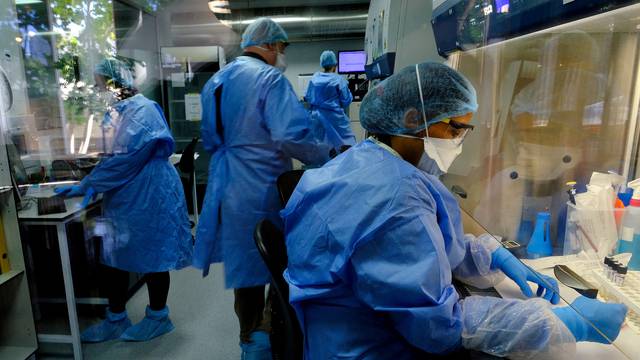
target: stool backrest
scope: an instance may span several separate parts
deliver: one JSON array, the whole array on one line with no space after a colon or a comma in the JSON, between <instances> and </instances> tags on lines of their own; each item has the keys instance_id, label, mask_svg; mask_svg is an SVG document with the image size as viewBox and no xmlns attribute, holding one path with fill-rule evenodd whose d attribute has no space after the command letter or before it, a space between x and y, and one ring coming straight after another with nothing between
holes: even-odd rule
<instances>
[{"instance_id":1,"label":"stool backrest","mask_svg":"<svg viewBox=\"0 0 640 360\"><path fill-rule=\"evenodd\" d=\"M301 178L305 170L293 170L284 173L279 176L277 180L277 186L282 204L283 208L285 207L294 190Z\"/></svg>"},{"instance_id":2,"label":"stool backrest","mask_svg":"<svg viewBox=\"0 0 640 360\"><path fill-rule=\"evenodd\" d=\"M257 224L254 234L255 243L272 277L271 285L275 291L276 297L271 299L274 314L277 314L277 318L272 318L272 327L276 339L272 340L272 347L274 351L274 358L287 360L301 360L303 352L303 337L295 311L289 303L289 289L288 284L284 278L283 273L287 266L287 252L284 235L275 225L268 220L262 220Z\"/></svg>"}]
</instances>

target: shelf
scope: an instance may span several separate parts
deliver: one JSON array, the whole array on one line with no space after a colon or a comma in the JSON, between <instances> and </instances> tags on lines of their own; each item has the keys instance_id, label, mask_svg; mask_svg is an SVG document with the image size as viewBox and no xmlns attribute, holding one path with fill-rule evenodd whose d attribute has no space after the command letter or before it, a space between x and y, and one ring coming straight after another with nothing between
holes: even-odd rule
<instances>
[{"instance_id":1,"label":"shelf","mask_svg":"<svg viewBox=\"0 0 640 360\"><path fill-rule=\"evenodd\" d=\"M18 271L12 270L14 271L10 271L7 273L0 274L0 286L1 286L9 281L24 272L22 270ZM0 358L1 359L3 359L1 355Z\"/></svg>"},{"instance_id":2,"label":"shelf","mask_svg":"<svg viewBox=\"0 0 640 360\"><path fill-rule=\"evenodd\" d=\"M6 346L0 346L0 359L12 359L19 360L26 359L33 355L37 349L34 347L28 347Z\"/></svg>"}]
</instances>

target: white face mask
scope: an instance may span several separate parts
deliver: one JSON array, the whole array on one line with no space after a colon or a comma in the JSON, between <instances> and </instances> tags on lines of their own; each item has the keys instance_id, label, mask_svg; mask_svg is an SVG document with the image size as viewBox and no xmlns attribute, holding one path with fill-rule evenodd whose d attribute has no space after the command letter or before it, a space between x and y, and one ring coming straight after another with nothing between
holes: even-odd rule
<instances>
[{"instance_id":1,"label":"white face mask","mask_svg":"<svg viewBox=\"0 0 640 360\"><path fill-rule=\"evenodd\" d=\"M287 67L286 57L285 54L281 53L276 50L271 50L260 46L256 46L259 48L266 51L275 51L276 53L276 62L273 66L280 70L281 72L285 72Z\"/></svg>"},{"instance_id":2,"label":"white face mask","mask_svg":"<svg viewBox=\"0 0 640 360\"><path fill-rule=\"evenodd\" d=\"M108 108L112 106L119 101L116 95L115 91L109 90L101 90L96 93L96 94L99 104L107 108Z\"/></svg>"},{"instance_id":3,"label":"white face mask","mask_svg":"<svg viewBox=\"0 0 640 360\"><path fill-rule=\"evenodd\" d=\"M436 162L425 153L423 153L419 162L417 168L429 174L434 176L439 177L445 173L439 168Z\"/></svg>"},{"instance_id":4,"label":"white face mask","mask_svg":"<svg viewBox=\"0 0 640 360\"><path fill-rule=\"evenodd\" d=\"M277 68L282 72L284 73L286 71L287 65L286 58L285 54L279 53L278 51L275 67Z\"/></svg>"},{"instance_id":5,"label":"white face mask","mask_svg":"<svg viewBox=\"0 0 640 360\"><path fill-rule=\"evenodd\" d=\"M446 173L453 162L462 151L462 139L450 139L430 138L428 134L428 126L424 104L423 93L420 80L420 74L418 64L416 64L416 73L422 109L423 117L426 126L425 131L426 135L423 139L424 143L424 148L425 154L437 164L437 166L442 173ZM421 168L422 170L435 175L429 170ZM423 159L419 162L423 164ZM420 168L420 163L417 167Z\"/></svg>"},{"instance_id":6,"label":"white face mask","mask_svg":"<svg viewBox=\"0 0 640 360\"><path fill-rule=\"evenodd\" d=\"M462 141L458 139L449 139L431 138L427 136L424 139L424 146L425 154L435 162L440 170L444 173L446 173L455 159L459 156L462 151Z\"/></svg>"}]
</instances>

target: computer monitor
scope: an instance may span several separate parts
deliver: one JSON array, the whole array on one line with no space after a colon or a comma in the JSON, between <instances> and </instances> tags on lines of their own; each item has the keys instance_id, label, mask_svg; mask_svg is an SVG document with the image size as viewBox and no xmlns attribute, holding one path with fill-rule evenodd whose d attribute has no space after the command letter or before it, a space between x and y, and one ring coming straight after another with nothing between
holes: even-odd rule
<instances>
[{"instance_id":1,"label":"computer monitor","mask_svg":"<svg viewBox=\"0 0 640 360\"><path fill-rule=\"evenodd\" d=\"M495 1L496 5L496 12L499 13L508 13L509 11L510 1L508 0L497 0Z\"/></svg>"},{"instance_id":2,"label":"computer monitor","mask_svg":"<svg viewBox=\"0 0 640 360\"><path fill-rule=\"evenodd\" d=\"M357 73L364 73L367 59L367 55L365 51L340 51L338 54L338 73L342 74Z\"/></svg>"}]
</instances>

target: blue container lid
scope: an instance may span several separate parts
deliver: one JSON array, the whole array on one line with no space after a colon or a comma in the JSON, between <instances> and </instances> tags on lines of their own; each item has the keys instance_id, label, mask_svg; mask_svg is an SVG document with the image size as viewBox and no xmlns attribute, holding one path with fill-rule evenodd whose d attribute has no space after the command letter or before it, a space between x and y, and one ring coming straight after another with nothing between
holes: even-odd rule
<instances>
[{"instance_id":1,"label":"blue container lid","mask_svg":"<svg viewBox=\"0 0 640 360\"><path fill-rule=\"evenodd\" d=\"M625 207L629 206L633 193L633 189L629 188L627 188L625 192L619 193L618 192L618 197L623 203Z\"/></svg>"},{"instance_id":2,"label":"blue container lid","mask_svg":"<svg viewBox=\"0 0 640 360\"><path fill-rule=\"evenodd\" d=\"M552 215L548 212L539 212L537 215L537 219L540 220L550 220L551 216Z\"/></svg>"}]
</instances>

